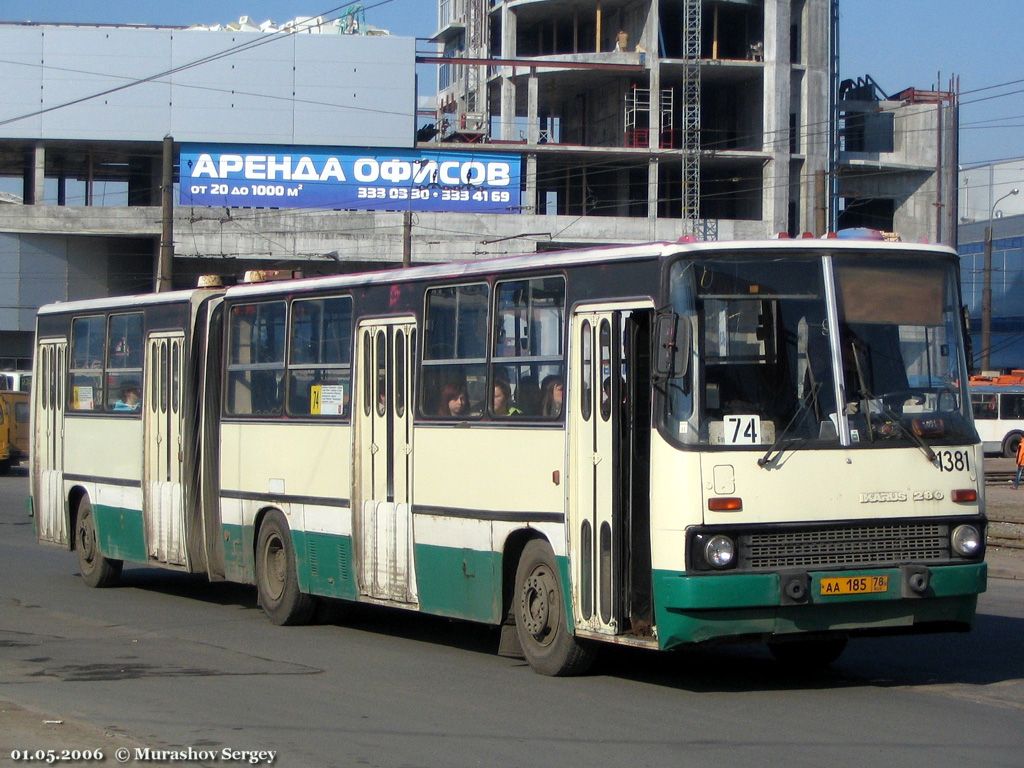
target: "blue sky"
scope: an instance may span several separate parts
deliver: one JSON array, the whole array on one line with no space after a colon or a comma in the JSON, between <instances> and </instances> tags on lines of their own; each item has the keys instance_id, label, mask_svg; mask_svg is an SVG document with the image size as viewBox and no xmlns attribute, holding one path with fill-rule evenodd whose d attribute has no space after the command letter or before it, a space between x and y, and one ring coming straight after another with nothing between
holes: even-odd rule
<instances>
[{"instance_id":1,"label":"blue sky","mask_svg":"<svg viewBox=\"0 0 1024 768\"><path fill-rule=\"evenodd\" d=\"M912 86L920 88L945 87L952 75L959 75L961 91L961 164L1024 156L1024 47L1019 36L1024 14L1020 0L840 0L842 78L870 74L883 90L890 94ZM0 0L0 21L139 23L180 25L225 23L246 15L258 22L268 19L281 22L299 15L315 15L346 7L349 3L327 0L63 0ZM428 37L435 31L436 0L363 0L367 22L404 36ZM431 78L429 68L420 77ZM1000 88L990 88L1001 83L1012 83Z\"/></svg>"}]
</instances>

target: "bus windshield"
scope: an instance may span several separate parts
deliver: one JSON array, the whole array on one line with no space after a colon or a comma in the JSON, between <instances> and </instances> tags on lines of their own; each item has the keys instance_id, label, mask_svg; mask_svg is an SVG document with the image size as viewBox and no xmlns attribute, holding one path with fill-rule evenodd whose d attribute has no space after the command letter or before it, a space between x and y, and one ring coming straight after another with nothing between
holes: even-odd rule
<instances>
[{"instance_id":1,"label":"bus windshield","mask_svg":"<svg viewBox=\"0 0 1024 768\"><path fill-rule=\"evenodd\" d=\"M977 440L960 386L966 380L953 264L848 253L829 257L773 257L762 254L755 257L736 256L704 260L679 259L669 270L669 293L673 311L691 320L694 362L683 377L666 382L663 413L665 429L682 443L761 449L781 441L823 446L871 447L920 445L924 443L969 443Z\"/></svg>"}]
</instances>

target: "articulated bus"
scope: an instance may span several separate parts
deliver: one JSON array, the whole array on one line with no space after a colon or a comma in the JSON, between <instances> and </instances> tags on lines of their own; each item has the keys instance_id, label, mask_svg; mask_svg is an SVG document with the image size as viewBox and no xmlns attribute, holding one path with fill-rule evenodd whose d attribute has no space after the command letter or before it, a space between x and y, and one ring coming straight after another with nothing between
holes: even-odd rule
<instances>
[{"instance_id":1,"label":"articulated bus","mask_svg":"<svg viewBox=\"0 0 1024 768\"><path fill-rule=\"evenodd\" d=\"M502 650L524 656L538 673L582 674L603 642L666 650L694 643L763 640L782 662L829 664L853 635L968 629L986 581L982 452L962 383L967 381L956 254L943 247L827 240L738 243L659 243L51 305L39 311L33 399L32 504L39 539L76 551L83 580L92 587L114 584L125 561L255 585L259 603L273 623L296 624L311 620L317 602L328 599L385 605L500 626Z\"/></svg>"}]
</instances>

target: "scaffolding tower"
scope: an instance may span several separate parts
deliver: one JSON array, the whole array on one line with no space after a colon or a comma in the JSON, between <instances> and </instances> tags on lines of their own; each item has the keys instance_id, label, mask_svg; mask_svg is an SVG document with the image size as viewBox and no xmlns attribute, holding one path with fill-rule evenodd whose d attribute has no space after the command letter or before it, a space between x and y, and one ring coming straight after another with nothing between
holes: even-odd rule
<instances>
[{"instance_id":1,"label":"scaffolding tower","mask_svg":"<svg viewBox=\"0 0 1024 768\"><path fill-rule=\"evenodd\" d=\"M634 84L631 88L626 91L624 110L625 141L624 146L635 148L645 148L649 147L651 100L651 90L646 88L641 88ZM669 88L661 90L659 102L660 116L660 133L658 147L663 148L674 148L674 90Z\"/></svg>"},{"instance_id":2,"label":"scaffolding tower","mask_svg":"<svg viewBox=\"0 0 1024 768\"><path fill-rule=\"evenodd\" d=\"M467 56L484 59L488 57L487 45L488 37L487 25L488 21L488 13L485 0L467 0ZM481 85L485 80L486 75L482 75L483 65L468 65L466 75L466 95L465 110L472 115L477 115L485 111L482 107L486 102L486 96L481 93Z\"/></svg>"},{"instance_id":3,"label":"scaffolding tower","mask_svg":"<svg viewBox=\"0 0 1024 768\"><path fill-rule=\"evenodd\" d=\"M684 233L709 239L700 221L700 143L701 97L700 61L701 45L701 0L685 0L683 10L683 55L684 61L682 88L682 115L681 138L682 167L681 212Z\"/></svg>"}]
</instances>

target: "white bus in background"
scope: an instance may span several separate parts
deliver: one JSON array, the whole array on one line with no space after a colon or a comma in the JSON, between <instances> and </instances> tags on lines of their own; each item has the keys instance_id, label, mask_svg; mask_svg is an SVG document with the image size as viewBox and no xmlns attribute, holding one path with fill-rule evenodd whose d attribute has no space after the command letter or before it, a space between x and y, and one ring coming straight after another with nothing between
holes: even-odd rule
<instances>
[{"instance_id":1,"label":"white bus in background","mask_svg":"<svg viewBox=\"0 0 1024 768\"><path fill-rule=\"evenodd\" d=\"M986 454L998 454L1008 458L1014 458L1019 444L1024 436L1024 371L1015 371L1010 374L993 377L972 376L969 383L971 403L976 426Z\"/></svg>"},{"instance_id":2,"label":"white bus in background","mask_svg":"<svg viewBox=\"0 0 1024 768\"><path fill-rule=\"evenodd\" d=\"M574 251L349 275L49 305L38 312L33 403L32 500L38 539L77 551L82 577L91 587L111 584L127 561L255 585L262 608L276 624L303 623L323 598L377 604L501 626L503 650L520 653L541 674L583 673L602 642L665 650L701 642L762 640L783 662L826 663L839 656L849 635L941 631L969 628L986 581L982 454L963 383L967 380L956 252L943 247L831 240L762 242L668 243Z\"/></svg>"}]
</instances>

